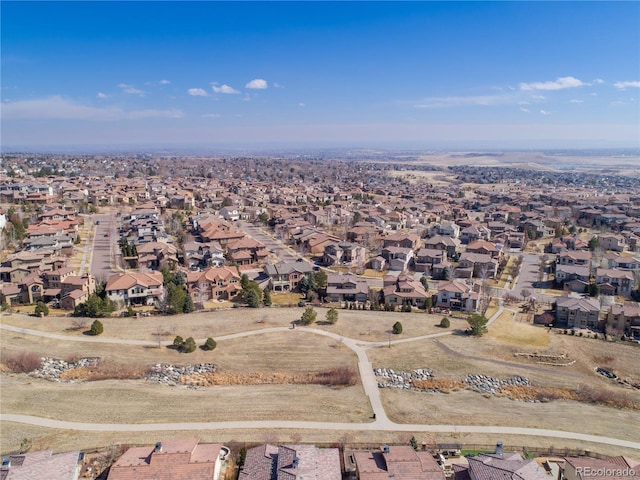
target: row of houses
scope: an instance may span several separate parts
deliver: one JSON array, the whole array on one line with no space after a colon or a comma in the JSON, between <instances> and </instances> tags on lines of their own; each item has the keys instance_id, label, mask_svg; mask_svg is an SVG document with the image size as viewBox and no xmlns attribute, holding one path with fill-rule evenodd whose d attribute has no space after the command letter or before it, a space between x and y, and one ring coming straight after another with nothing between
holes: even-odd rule
<instances>
[{"instance_id":1,"label":"row of houses","mask_svg":"<svg viewBox=\"0 0 640 480\"><path fill-rule=\"evenodd\" d=\"M621 305L617 304L612 305L601 315L602 308L598 298L585 298L578 296L565 296L557 298L556 305L555 326L562 328L584 328L601 330L605 328L609 331L614 330L632 335L640 335L640 302L625 302Z\"/></svg>"},{"instance_id":2,"label":"row of houses","mask_svg":"<svg viewBox=\"0 0 640 480\"><path fill-rule=\"evenodd\" d=\"M419 450L403 445L384 445L377 449L361 450L318 447L310 444L260 445L247 450L237 480L341 480L346 477L356 480L473 480L586 480L595 476L590 472L604 472L595 477L628 480L639 480L640 461L625 456L609 457L600 459L587 457L567 457L541 461L525 458L518 452L503 452L502 442L498 442L494 452L447 461L435 451ZM222 444L208 444L192 439L162 440L152 446L130 447L115 461L108 471L107 480L224 480L231 450ZM78 451L55 454L49 450L11 455L3 459L0 475L0 480L20 480L30 478L41 478L45 471L48 480L76 480L80 478L94 478L97 473L86 461L88 457Z\"/></svg>"}]
</instances>

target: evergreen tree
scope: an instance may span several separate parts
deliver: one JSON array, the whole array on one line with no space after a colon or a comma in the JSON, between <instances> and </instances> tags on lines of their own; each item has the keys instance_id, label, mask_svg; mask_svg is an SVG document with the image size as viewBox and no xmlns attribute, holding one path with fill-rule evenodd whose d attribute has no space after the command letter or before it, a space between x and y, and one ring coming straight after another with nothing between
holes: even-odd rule
<instances>
[{"instance_id":1,"label":"evergreen tree","mask_svg":"<svg viewBox=\"0 0 640 480\"><path fill-rule=\"evenodd\" d=\"M97 336L103 333L103 324L98 320L94 320L90 328L91 335Z\"/></svg>"}]
</instances>

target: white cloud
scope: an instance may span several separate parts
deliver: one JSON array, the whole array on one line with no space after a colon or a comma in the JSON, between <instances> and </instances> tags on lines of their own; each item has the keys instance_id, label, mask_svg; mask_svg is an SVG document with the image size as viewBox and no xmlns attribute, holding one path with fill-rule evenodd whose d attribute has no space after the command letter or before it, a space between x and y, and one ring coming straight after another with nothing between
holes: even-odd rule
<instances>
[{"instance_id":1,"label":"white cloud","mask_svg":"<svg viewBox=\"0 0 640 480\"><path fill-rule=\"evenodd\" d=\"M301 102L299 102L298 105L300 107L305 107L306 105L305 103Z\"/></svg>"},{"instance_id":2,"label":"white cloud","mask_svg":"<svg viewBox=\"0 0 640 480\"><path fill-rule=\"evenodd\" d=\"M252 89L267 89L268 87L266 80L257 78L259 79L254 79L248 82L245 86L245 88Z\"/></svg>"},{"instance_id":3,"label":"white cloud","mask_svg":"<svg viewBox=\"0 0 640 480\"><path fill-rule=\"evenodd\" d=\"M533 90L559 90L569 88L582 87L580 86L588 85L580 80L570 76L566 77L561 77L553 81L526 83L520 83L519 87L522 90L528 91Z\"/></svg>"},{"instance_id":4,"label":"white cloud","mask_svg":"<svg viewBox=\"0 0 640 480\"><path fill-rule=\"evenodd\" d=\"M171 83L169 80L163 79L164 80L160 80L159 84L162 85L167 85Z\"/></svg>"},{"instance_id":5,"label":"white cloud","mask_svg":"<svg viewBox=\"0 0 640 480\"><path fill-rule=\"evenodd\" d=\"M192 96L208 96L208 94L204 89L198 88L191 88L187 90L188 94Z\"/></svg>"},{"instance_id":6,"label":"white cloud","mask_svg":"<svg viewBox=\"0 0 640 480\"><path fill-rule=\"evenodd\" d=\"M219 118L222 116L218 113L208 113L210 114L206 114L200 115L204 118Z\"/></svg>"},{"instance_id":7,"label":"white cloud","mask_svg":"<svg viewBox=\"0 0 640 480\"><path fill-rule=\"evenodd\" d=\"M117 86L122 89L123 92L128 94L143 95L147 93L142 90L136 88L131 85L130 85L122 83Z\"/></svg>"},{"instance_id":8,"label":"white cloud","mask_svg":"<svg viewBox=\"0 0 640 480\"><path fill-rule=\"evenodd\" d=\"M282 85L278 84L280 83L274 82L273 81L272 86L275 88L283 88Z\"/></svg>"},{"instance_id":9,"label":"white cloud","mask_svg":"<svg viewBox=\"0 0 640 480\"><path fill-rule=\"evenodd\" d=\"M529 109L522 107L520 107L520 111L524 112L525 113L529 113L530 111Z\"/></svg>"},{"instance_id":10,"label":"white cloud","mask_svg":"<svg viewBox=\"0 0 640 480\"><path fill-rule=\"evenodd\" d=\"M102 92L97 92L99 93L95 96L100 99L104 99L107 98L107 95Z\"/></svg>"},{"instance_id":11,"label":"white cloud","mask_svg":"<svg viewBox=\"0 0 640 480\"><path fill-rule=\"evenodd\" d=\"M592 81L593 84L601 84L605 83L603 79L598 78Z\"/></svg>"},{"instance_id":12,"label":"white cloud","mask_svg":"<svg viewBox=\"0 0 640 480\"><path fill-rule=\"evenodd\" d=\"M547 99L546 98L544 95L531 95L531 98L535 100L543 101Z\"/></svg>"},{"instance_id":13,"label":"white cloud","mask_svg":"<svg viewBox=\"0 0 640 480\"><path fill-rule=\"evenodd\" d=\"M2 119L46 119L79 120L109 121L120 120L134 120L148 118L181 118L184 114L179 110L174 109L168 110L161 110L151 109L126 111L118 107L108 107L100 108L77 103L59 96L54 96L42 99L3 103L2 114Z\"/></svg>"},{"instance_id":14,"label":"white cloud","mask_svg":"<svg viewBox=\"0 0 640 480\"><path fill-rule=\"evenodd\" d=\"M242 100L246 102L252 101L251 100L251 96L249 94L245 94Z\"/></svg>"},{"instance_id":15,"label":"white cloud","mask_svg":"<svg viewBox=\"0 0 640 480\"><path fill-rule=\"evenodd\" d=\"M583 100L577 99L572 99L571 98L570 103L575 104L580 104L584 102Z\"/></svg>"},{"instance_id":16,"label":"white cloud","mask_svg":"<svg viewBox=\"0 0 640 480\"><path fill-rule=\"evenodd\" d=\"M216 82L211 84L212 89L215 93L230 94L239 94L240 92L232 87L228 85L224 84L220 86L218 86Z\"/></svg>"},{"instance_id":17,"label":"white cloud","mask_svg":"<svg viewBox=\"0 0 640 480\"><path fill-rule=\"evenodd\" d=\"M623 90L629 87L638 88L640 88L640 81L619 81L614 83L615 87L621 90Z\"/></svg>"},{"instance_id":18,"label":"white cloud","mask_svg":"<svg viewBox=\"0 0 640 480\"><path fill-rule=\"evenodd\" d=\"M544 110L540 110L540 112L539 113L545 116L547 116L551 114L551 112Z\"/></svg>"}]
</instances>

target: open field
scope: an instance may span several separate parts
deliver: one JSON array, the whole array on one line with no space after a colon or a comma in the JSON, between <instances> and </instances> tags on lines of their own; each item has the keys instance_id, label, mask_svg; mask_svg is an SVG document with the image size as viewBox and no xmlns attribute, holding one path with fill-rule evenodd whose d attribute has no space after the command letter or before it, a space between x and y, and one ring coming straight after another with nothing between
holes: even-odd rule
<instances>
[{"instance_id":1,"label":"open field","mask_svg":"<svg viewBox=\"0 0 640 480\"><path fill-rule=\"evenodd\" d=\"M433 394L392 389L384 389L381 393L388 417L398 423L452 424L469 425L513 425L513 419L517 418L517 425L521 427L555 429L607 436L634 441L638 440L637 426L640 422L640 412L605 407L567 401L556 401L545 403L531 403L511 400L503 397L481 395L467 390L443 394Z\"/></svg>"},{"instance_id":2,"label":"open field","mask_svg":"<svg viewBox=\"0 0 640 480\"><path fill-rule=\"evenodd\" d=\"M0 388L3 413L19 413L72 421L123 423L289 419L332 422L370 422L372 411L361 385L337 389L313 385L220 386L193 390L182 387L168 387L135 380L59 384L16 374L1 374ZM497 377L524 375L536 385L575 388L581 384L632 395L640 402L640 392L624 389L594 372L595 365L606 365L622 375L640 377L639 349L634 346L550 333L545 329L514 321L508 313L491 326L489 335L479 338L456 335L367 349L372 366L398 369L432 368L437 378L461 379L467 373L480 373ZM210 361L226 372L269 372L297 373L319 371L336 366L357 366L354 352L336 340L296 329L219 341L215 351L185 354L163 347L64 341L5 331L0 332L1 352L29 351L58 358L97 356L114 363L145 365L156 363L191 364ZM397 423L502 425L569 430L637 441L634 426L640 422L640 412L560 400L544 403L530 403L465 391L448 394L431 394L385 389L380 391L388 416ZM290 320L299 318L302 308L238 309L185 316L105 319L105 338L171 340L175 334L156 336L159 324L165 329L176 327L176 334L202 338L290 324ZM58 450L114 443L153 443L161 438L185 438L189 432L126 433L81 433L5 423L0 434L0 451L8 451L24 437L34 439L34 445L53 446ZM313 326L363 341L387 341L392 323L399 319L405 328L401 338L444 331L436 326L442 315L341 311L338 324ZM301 441L310 442L408 442L409 433L282 430L192 432L198 439L214 441L271 442ZM73 323L73 318L38 318L20 315L3 315L3 323L86 338L80 332L65 332ZM417 433L419 441L459 442L495 444L496 435ZM512 356L514 352L566 353L577 362L569 367L543 366L532 360ZM513 445L583 447L576 441L500 435L500 440ZM594 451L620 454L620 449L592 446ZM452 318L452 326L466 327L466 321ZM324 309L317 309L319 321L324 317Z\"/></svg>"},{"instance_id":3,"label":"open field","mask_svg":"<svg viewBox=\"0 0 640 480\"><path fill-rule=\"evenodd\" d=\"M361 386L334 389L327 387L311 385L287 385L221 386L191 390L184 387L171 387L134 380L127 381L115 380L68 384L54 383L21 375L3 375L0 380L2 395L3 412L28 414L52 419L101 423L159 423L184 421L195 422L257 420L296 420L338 422L369 422L372 412Z\"/></svg>"},{"instance_id":4,"label":"open field","mask_svg":"<svg viewBox=\"0 0 640 480\"><path fill-rule=\"evenodd\" d=\"M104 325L104 333L101 338L133 339L155 341L160 340L172 340L176 336L200 338L216 337L241 332L279 326L290 326L292 322L300 319L304 308L279 308L274 307L255 309L234 309L170 316L156 316L136 318L118 317L100 319ZM327 308L317 308L317 322L313 327L364 341L386 341L394 323L399 320L403 326L403 334L399 338L413 337L435 333L440 333L444 330L437 327L443 315L430 315L425 313L375 312L370 311L338 310L339 320L335 325L327 325L324 320ZM84 337L83 330L88 330L91 322L88 318L84 329L74 330L75 317L46 317L42 319L27 315L15 314L3 314L2 323L18 327L79 337ZM450 317L452 329L465 329L468 325L465 320Z\"/></svg>"},{"instance_id":5,"label":"open field","mask_svg":"<svg viewBox=\"0 0 640 480\"><path fill-rule=\"evenodd\" d=\"M222 372L279 372L291 374L298 374L308 372L317 372L340 366L350 366L357 369L355 352L327 337L298 331L256 335L219 342L217 348L212 351L197 350L187 355L166 347L151 347L110 344L69 342L3 331L0 340L3 355L11 352L30 351L42 356L49 356L62 359L74 357L98 357L113 364L138 366L143 369L155 363L192 364L206 362L215 363Z\"/></svg>"},{"instance_id":6,"label":"open field","mask_svg":"<svg viewBox=\"0 0 640 480\"><path fill-rule=\"evenodd\" d=\"M493 323L487 336L497 341L528 348L546 348L549 344L551 335L546 329L526 323L514 321L515 315L512 311L505 310Z\"/></svg>"}]
</instances>

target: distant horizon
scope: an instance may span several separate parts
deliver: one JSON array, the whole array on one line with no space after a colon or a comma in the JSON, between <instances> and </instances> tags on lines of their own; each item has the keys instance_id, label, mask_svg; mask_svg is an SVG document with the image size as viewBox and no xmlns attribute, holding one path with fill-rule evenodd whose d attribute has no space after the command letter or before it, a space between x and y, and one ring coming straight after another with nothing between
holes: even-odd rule
<instances>
[{"instance_id":1,"label":"distant horizon","mask_svg":"<svg viewBox=\"0 0 640 480\"><path fill-rule=\"evenodd\" d=\"M4 145L0 146L0 155L33 154L51 155L58 154L92 155L109 154L160 154L164 153L174 155L218 155L243 153L249 155L296 154L301 156L317 154L324 151L345 154L352 152L364 153L368 151L377 153L396 154L408 153L425 155L434 154L476 153L488 156L515 153L563 154L567 156L588 154L602 156L640 157L640 147L612 146L574 147L569 146L535 147L501 146L495 145L466 145L448 146L404 144L368 145L353 143L327 145L294 143L286 144L200 144L191 143L187 144L148 145L140 144L118 145L61 145L39 146L20 146Z\"/></svg>"},{"instance_id":2,"label":"distant horizon","mask_svg":"<svg viewBox=\"0 0 640 480\"><path fill-rule=\"evenodd\" d=\"M421 148L582 148L640 148L640 2L471 2L299 1L225 2L221 1L29 2L1 1L1 144L29 149L110 146L201 145L277 146L304 145L314 149L348 145L417 145Z\"/></svg>"}]
</instances>

